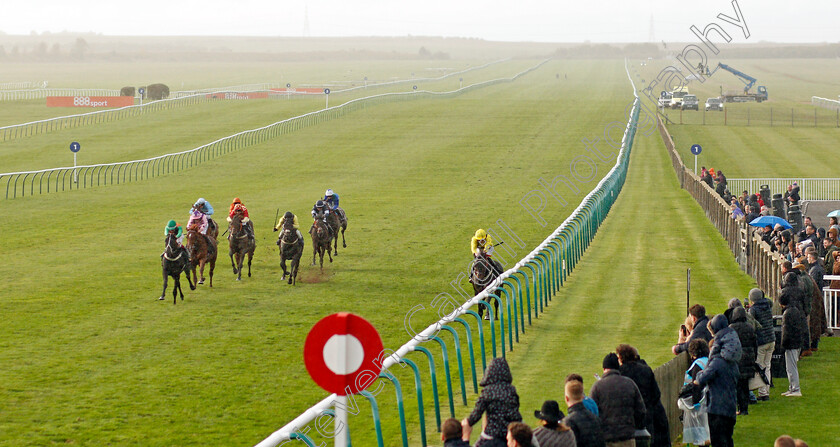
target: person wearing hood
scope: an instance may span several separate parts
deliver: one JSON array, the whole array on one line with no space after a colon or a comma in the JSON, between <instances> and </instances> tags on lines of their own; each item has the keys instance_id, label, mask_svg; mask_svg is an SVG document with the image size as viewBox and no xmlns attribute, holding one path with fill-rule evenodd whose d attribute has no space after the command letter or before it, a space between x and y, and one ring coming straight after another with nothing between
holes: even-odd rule
<instances>
[{"instance_id":1,"label":"person wearing hood","mask_svg":"<svg viewBox=\"0 0 840 447\"><path fill-rule=\"evenodd\" d=\"M816 252L811 252L807 254L807 261L809 269L808 273L816 286L813 294L811 303L812 313L809 320L810 340L811 344L810 347L811 351L818 351L820 336L828 330L827 323L823 300L823 288L827 285L824 280L825 270Z\"/></svg>"},{"instance_id":2,"label":"person wearing hood","mask_svg":"<svg viewBox=\"0 0 840 447\"><path fill-rule=\"evenodd\" d=\"M785 352L785 364L789 381L789 387L787 392L782 393L783 396L794 397L802 396L799 379L798 370L798 363L799 355L805 336L805 332L804 315L799 307L792 302L790 295L783 294L779 299L779 303L782 307L783 311L782 322L782 333L781 342ZM787 273L786 278L790 275L793 273Z\"/></svg>"},{"instance_id":3,"label":"person wearing hood","mask_svg":"<svg viewBox=\"0 0 840 447\"><path fill-rule=\"evenodd\" d=\"M804 291L804 287L800 285L802 282L799 277L799 269L790 268L788 263L783 263L782 270L784 274L780 299L786 296L790 305L799 309L802 320L801 324L805 332L805 336L801 339L802 343L800 354L808 356L810 353L805 354L804 350L810 348L810 338L808 335L808 325L806 307L807 302L807 309L809 312L811 302L810 295L806 295Z\"/></svg>"},{"instance_id":4,"label":"person wearing hood","mask_svg":"<svg viewBox=\"0 0 840 447\"><path fill-rule=\"evenodd\" d=\"M724 311L724 315L725 315L730 323L733 321L732 312L734 308L739 307L743 308L744 306L740 299L736 298L731 298L728 304L728 308ZM757 331L761 326L755 318L747 312L746 316L747 320L752 327ZM743 302L746 303L747 299Z\"/></svg>"},{"instance_id":5,"label":"person wearing hood","mask_svg":"<svg viewBox=\"0 0 840 447\"><path fill-rule=\"evenodd\" d=\"M751 303L749 310L749 315L752 315L761 326L756 331L756 341L758 345L756 359L756 364L762 369L758 372L763 374L768 384L771 380L771 365L772 355L775 348L775 336L773 328L772 302L766 298L762 290L757 288L752 288L749 293L749 299ZM769 400L769 385L759 386L757 400L760 401L765 401Z\"/></svg>"},{"instance_id":6,"label":"person wearing hood","mask_svg":"<svg viewBox=\"0 0 840 447\"><path fill-rule=\"evenodd\" d=\"M738 363L739 371L739 378L737 384L737 402L738 410L737 415L747 415L749 402L749 381L754 375L758 344L755 329L752 324L748 322L746 309L737 305L732 310L732 318L729 327L733 329L738 336L742 349L741 357Z\"/></svg>"},{"instance_id":7,"label":"person wearing hood","mask_svg":"<svg viewBox=\"0 0 840 447\"><path fill-rule=\"evenodd\" d=\"M687 350L688 345L692 340L700 338L708 342L712 339L712 336L708 329L708 319L706 316L706 312L705 307L699 304L694 304L689 310L689 317L694 321L694 326L691 332L683 342L673 346L672 349L673 354L677 355ZM684 331L681 327L680 331ZM686 335L682 333L679 335Z\"/></svg>"},{"instance_id":8,"label":"person wearing hood","mask_svg":"<svg viewBox=\"0 0 840 447\"><path fill-rule=\"evenodd\" d=\"M733 446L734 442L732 438L736 421L736 390L739 374L737 362L740 360L741 350L740 342L736 332L729 327L729 323L725 316L717 315L709 322L709 329L714 337L707 367L703 370L698 372L694 384L706 387L707 410L711 441L711 446Z\"/></svg>"},{"instance_id":9,"label":"person wearing hood","mask_svg":"<svg viewBox=\"0 0 840 447\"><path fill-rule=\"evenodd\" d=\"M508 364L504 358L494 358L488 366L480 384L483 388L473 410L469 416L462 421L464 438L469 439L473 425L479 421L484 413L487 412L487 423L475 447L503 447L505 443L508 425L512 422L519 422L523 420L519 410L519 397L512 383L512 376Z\"/></svg>"},{"instance_id":10,"label":"person wearing hood","mask_svg":"<svg viewBox=\"0 0 840 447\"><path fill-rule=\"evenodd\" d=\"M661 402L661 392L653 371L640 357L636 348L627 344L620 344L616 349L620 364L619 370L622 376L628 377L637 385L644 401L646 410L645 421L645 426L651 436L650 445L656 447L671 447L671 442L667 414Z\"/></svg>"}]
</instances>

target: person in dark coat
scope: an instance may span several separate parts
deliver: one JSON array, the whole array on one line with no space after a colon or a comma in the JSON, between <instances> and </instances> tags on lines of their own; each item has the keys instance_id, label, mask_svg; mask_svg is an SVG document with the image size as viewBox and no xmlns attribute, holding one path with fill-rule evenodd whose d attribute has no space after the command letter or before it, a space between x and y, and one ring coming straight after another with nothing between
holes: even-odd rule
<instances>
[{"instance_id":1,"label":"person in dark coat","mask_svg":"<svg viewBox=\"0 0 840 447\"><path fill-rule=\"evenodd\" d=\"M711 441L711 445L715 447L726 447L735 446L732 437L736 420L736 388L739 374L737 362L740 358L741 351L740 342L734 330L729 327L726 317L722 315L716 315L709 324L712 333L714 337L707 367L698 373L694 383L706 387L707 410Z\"/></svg>"},{"instance_id":2,"label":"person in dark coat","mask_svg":"<svg viewBox=\"0 0 840 447\"><path fill-rule=\"evenodd\" d=\"M756 363L761 368L760 372L764 374L767 383L771 382L771 367L772 355L775 348L775 336L773 328L772 302L766 298L762 290L754 287L749 293L749 298L751 305L748 312L756 319L760 326L756 331L756 340L758 345ZM769 400L769 384L758 388L758 393L757 400L761 401L765 401Z\"/></svg>"},{"instance_id":3,"label":"person in dark coat","mask_svg":"<svg viewBox=\"0 0 840 447\"><path fill-rule=\"evenodd\" d=\"M616 349L620 364L620 375L630 378L638 387L644 401L646 411L645 426L651 436L651 446L658 447L671 447L671 443L667 415L661 401L661 393L652 369L640 358L637 350L632 346L625 344L621 344Z\"/></svg>"},{"instance_id":4,"label":"person in dark coat","mask_svg":"<svg viewBox=\"0 0 840 447\"><path fill-rule=\"evenodd\" d=\"M694 321L694 327L687 339L682 343L672 346L672 352L676 355L687 350L688 345L693 339L700 338L705 340L708 342L713 338L707 327L709 321L706 316L706 312L705 307L699 304L694 304L689 310L689 317Z\"/></svg>"},{"instance_id":5,"label":"person in dark coat","mask_svg":"<svg viewBox=\"0 0 840 447\"><path fill-rule=\"evenodd\" d=\"M789 383L789 387L788 391L782 394L783 396L796 397L802 396L799 379L798 368L798 361L803 339L805 338L805 331L804 316L800 308L793 304L789 295L782 295L779 300L779 304L783 307L782 330L782 336L781 340L782 346L785 350L785 361Z\"/></svg>"},{"instance_id":6,"label":"person in dark coat","mask_svg":"<svg viewBox=\"0 0 840 447\"><path fill-rule=\"evenodd\" d=\"M726 184L721 182L717 182L715 186L715 191L721 198L725 198L726 188Z\"/></svg>"},{"instance_id":7,"label":"person in dark coat","mask_svg":"<svg viewBox=\"0 0 840 447\"><path fill-rule=\"evenodd\" d=\"M827 322L823 300L823 288L828 285L824 282L825 269L817 253L811 252L807 256L809 271L809 275L813 281L816 289L812 295L811 315L809 320L810 346L811 351L817 351L819 346L820 337L827 331Z\"/></svg>"},{"instance_id":8,"label":"person in dark coat","mask_svg":"<svg viewBox=\"0 0 840 447\"><path fill-rule=\"evenodd\" d=\"M802 344L800 353L801 355L806 347L807 340L807 347L810 348L810 342L808 334L808 329L807 314L805 311L806 300L810 310L811 299L807 298L803 289L800 285L798 269L786 268L788 263L783 263L782 271L784 272L782 288L780 299L786 296L790 305L796 307L800 310L799 314L802 319L801 325L805 331L805 336L801 338Z\"/></svg>"},{"instance_id":9,"label":"person in dark coat","mask_svg":"<svg viewBox=\"0 0 840 447\"><path fill-rule=\"evenodd\" d=\"M475 447L489 447L504 446L508 425L512 422L522 421L522 417L519 411L519 397L512 383L512 376L508 364L504 358L494 358L488 366L484 376L480 384L483 388L471 414L461 422L465 438L469 439L473 425L479 421L484 413L487 412L487 425Z\"/></svg>"},{"instance_id":10,"label":"person in dark coat","mask_svg":"<svg viewBox=\"0 0 840 447\"><path fill-rule=\"evenodd\" d=\"M732 311L732 321L729 326L737 333L742 348L742 352L740 360L738 364L740 374L737 384L737 402L738 410L737 415L747 415L749 402L749 380L754 376L758 345L754 327L747 320L747 315L746 310L742 307L735 307Z\"/></svg>"},{"instance_id":11,"label":"person in dark coat","mask_svg":"<svg viewBox=\"0 0 840 447\"><path fill-rule=\"evenodd\" d=\"M535 411L534 415L540 421L541 425L533 430L533 435L536 440L539 447L576 447L576 442L574 432L562 422L564 416L557 402L553 400L548 400L543 403L541 410Z\"/></svg>"},{"instance_id":12,"label":"person in dark coat","mask_svg":"<svg viewBox=\"0 0 840 447\"><path fill-rule=\"evenodd\" d=\"M633 440L637 428L644 427L645 413L646 413L644 401L638 388L632 380L621 375L619 371L620 366L617 354L609 353L603 361L604 376L593 385L590 392L590 396L598 405L604 439L608 445Z\"/></svg>"},{"instance_id":13,"label":"person in dark coat","mask_svg":"<svg viewBox=\"0 0 840 447\"><path fill-rule=\"evenodd\" d=\"M568 410L568 414L564 419L564 423L573 430L578 447L606 447L599 418L586 409L583 403L584 393L582 382L572 380L565 383L565 400Z\"/></svg>"},{"instance_id":14,"label":"person in dark coat","mask_svg":"<svg viewBox=\"0 0 840 447\"><path fill-rule=\"evenodd\" d=\"M441 426L441 440L444 442L443 447L470 447L468 442L462 439L463 433L460 421L454 418L446 419Z\"/></svg>"}]
</instances>

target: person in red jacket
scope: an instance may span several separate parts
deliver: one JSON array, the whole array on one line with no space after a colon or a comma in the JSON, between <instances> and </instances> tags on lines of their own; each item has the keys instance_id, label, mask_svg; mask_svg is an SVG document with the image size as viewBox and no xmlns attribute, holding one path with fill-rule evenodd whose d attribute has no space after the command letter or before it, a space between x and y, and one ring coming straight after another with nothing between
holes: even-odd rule
<instances>
[{"instance_id":1,"label":"person in red jacket","mask_svg":"<svg viewBox=\"0 0 840 447\"><path fill-rule=\"evenodd\" d=\"M242 222L245 226L245 230L249 237L254 238L254 233L253 224L250 220L248 211L239 198L235 198L233 202L230 207L229 215L226 220L230 223L233 217L238 213L242 213Z\"/></svg>"}]
</instances>

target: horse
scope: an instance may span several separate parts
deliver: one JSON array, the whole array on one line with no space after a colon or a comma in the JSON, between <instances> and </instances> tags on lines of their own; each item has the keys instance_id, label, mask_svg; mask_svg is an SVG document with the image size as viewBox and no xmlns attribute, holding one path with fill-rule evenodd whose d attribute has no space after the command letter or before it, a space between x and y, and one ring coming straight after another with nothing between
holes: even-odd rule
<instances>
[{"instance_id":1,"label":"horse","mask_svg":"<svg viewBox=\"0 0 840 447\"><path fill-rule=\"evenodd\" d=\"M242 223L243 216L240 212L232 217L229 229L228 242L229 240L229 254L233 269L233 273L238 275L236 280L241 282L241 277L244 260L247 254L248 260L248 277L251 277L251 265L256 245L255 238L250 236L246 231L245 224ZM234 256L237 258L234 263Z\"/></svg>"},{"instance_id":2,"label":"horse","mask_svg":"<svg viewBox=\"0 0 840 447\"><path fill-rule=\"evenodd\" d=\"M280 246L281 266L283 270L283 275L281 281L286 279L287 272L286 265L286 260L291 260L288 283L294 285L296 284L296 277L298 273L300 261L304 247L304 239L298 236L298 232L291 223L285 224L278 240L278 245Z\"/></svg>"},{"instance_id":3,"label":"horse","mask_svg":"<svg viewBox=\"0 0 840 447\"><path fill-rule=\"evenodd\" d=\"M207 216L207 226L206 235L217 241L218 239L219 228L218 225L211 217Z\"/></svg>"},{"instance_id":4,"label":"horse","mask_svg":"<svg viewBox=\"0 0 840 447\"><path fill-rule=\"evenodd\" d=\"M346 248L346 242L344 237L344 233L347 227L347 219L343 209L339 208L336 208L329 214L328 219L334 238L334 253L338 256L337 248L339 229L341 232L343 248Z\"/></svg>"},{"instance_id":5,"label":"horse","mask_svg":"<svg viewBox=\"0 0 840 447\"><path fill-rule=\"evenodd\" d=\"M161 259L163 275L163 292L159 299L164 301L169 275L173 278L174 282L173 295L173 304L177 304L177 295L180 291L180 295L182 302L184 297L180 282L180 276L182 272L185 273L191 290L195 290L195 286L190 277L190 263L188 253L180 247L175 236L169 233L166 238L165 247L166 247Z\"/></svg>"},{"instance_id":6,"label":"horse","mask_svg":"<svg viewBox=\"0 0 840 447\"><path fill-rule=\"evenodd\" d=\"M329 257L329 261L333 262L331 251L331 242L332 236L329 224L324 222L322 214L318 214L316 217L310 232L313 245L313 260L311 265L314 266L316 254L320 254L320 266L323 270L323 260L324 252L326 252Z\"/></svg>"},{"instance_id":7,"label":"horse","mask_svg":"<svg viewBox=\"0 0 840 447\"><path fill-rule=\"evenodd\" d=\"M490 259L483 251L472 263L471 269L470 282L473 286L476 296L480 293L498 277L498 273L493 269ZM493 300L494 308L494 318L499 319L498 308L498 300ZM479 308L478 312L480 317L483 316L485 304L479 304ZM494 293L498 296L500 294Z\"/></svg>"},{"instance_id":8,"label":"horse","mask_svg":"<svg viewBox=\"0 0 840 447\"><path fill-rule=\"evenodd\" d=\"M194 225L188 228L186 239L187 239L187 248L190 253L190 261L193 280L197 284L204 284L204 268L206 264L210 264L209 276L210 280L210 287L212 287L213 274L217 257L217 244L216 240L200 233ZM196 271L197 266L199 267L200 277L200 281L197 280Z\"/></svg>"}]
</instances>

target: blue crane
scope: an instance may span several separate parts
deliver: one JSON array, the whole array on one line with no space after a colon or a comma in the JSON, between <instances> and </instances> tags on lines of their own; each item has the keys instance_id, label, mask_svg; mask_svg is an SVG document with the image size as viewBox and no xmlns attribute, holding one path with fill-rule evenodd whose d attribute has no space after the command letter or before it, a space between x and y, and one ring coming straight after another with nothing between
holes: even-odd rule
<instances>
[{"instance_id":1,"label":"blue crane","mask_svg":"<svg viewBox=\"0 0 840 447\"><path fill-rule=\"evenodd\" d=\"M753 100L760 102L768 99L767 89L763 86L758 86L757 91L759 93L750 93L750 89L756 84L757 79L729 66L722 63L718 63L714 70L710 71L707 65L706 70L706 76L711 76L719 69L723 69L730 72L741 80L745 84L743 92L743 95L733 95L731 94L723 95L725 101L734 102L750 101Z\"/></svg>"}]
</instances>

